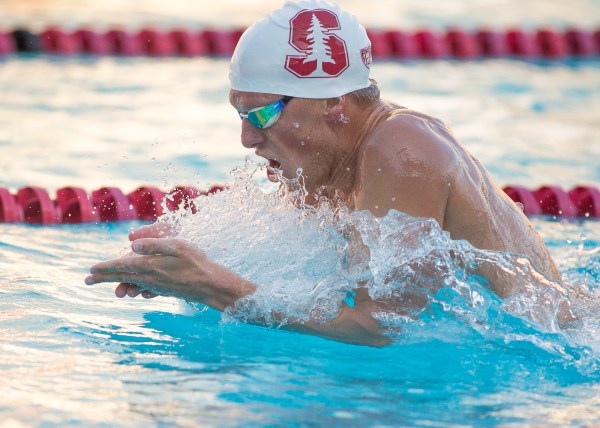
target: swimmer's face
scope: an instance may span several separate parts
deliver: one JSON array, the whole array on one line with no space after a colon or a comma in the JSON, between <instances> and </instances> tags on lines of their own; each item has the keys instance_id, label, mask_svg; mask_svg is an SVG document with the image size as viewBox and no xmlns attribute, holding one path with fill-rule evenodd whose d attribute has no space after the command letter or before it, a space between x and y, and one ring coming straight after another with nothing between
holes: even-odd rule
<instances>
[{"instance_id":1,"label":"swimmer's face","mask_svg":"<svg viewBox=\"0 0 600 428\"><path fill-rule=\"evenodd\" d=\"M299 98L293 98L288 101L275 122L270 126L261 129L255 126L247 119L243 119L241 125L241 140L244 147L254 150L256 154L268 160L270 167L280 170L283 176L287 178L296 178L298 169L301 169L308 189L323 185L323 157L324 151L321 145L323 138L324 115L318 114L324 101ZM231 90L229 96L230 103L240 114L245 115L251 110L268 105L282 99L282 95L254 93ZM276 173L268 171L268 177L272 182L277 180Z\"/></svg>"}]
</instances>

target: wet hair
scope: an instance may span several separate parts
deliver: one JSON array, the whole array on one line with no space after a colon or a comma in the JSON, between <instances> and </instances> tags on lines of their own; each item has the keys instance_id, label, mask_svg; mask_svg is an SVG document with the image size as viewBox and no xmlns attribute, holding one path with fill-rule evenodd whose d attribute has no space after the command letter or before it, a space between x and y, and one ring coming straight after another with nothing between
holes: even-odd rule
<instances>
[{"instance_id":1,"label":"wet hair","mask_svg":"<svg viewBox=\"0 0 600 428\"><path fill-rule=\"evenodd\" d=\"M379 101L380 97L380 91L376 81L373 79L368 79L371 83L368 87L356 90L347 94L350 97L360 105L363 106L367 106Z\"/></svg>"}]
</instances>

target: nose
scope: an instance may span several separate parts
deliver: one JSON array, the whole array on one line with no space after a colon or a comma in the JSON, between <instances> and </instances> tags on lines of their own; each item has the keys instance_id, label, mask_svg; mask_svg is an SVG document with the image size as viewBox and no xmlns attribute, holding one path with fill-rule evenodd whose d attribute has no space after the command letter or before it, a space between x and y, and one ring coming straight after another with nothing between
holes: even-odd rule
<instances>
[{"instance_id":1,"label":"nose","mask_svg":"<svg viewBox=\"0 0 600 428\"><path fill-rule=\"evenodd\" d=\"M264 133L257 128L252 125L248 119L242 119L241 136L241 141L243 146L247 148L252 148L257 145L262 143L265 141L265 137Z\"/></svg>"}]
</instances>

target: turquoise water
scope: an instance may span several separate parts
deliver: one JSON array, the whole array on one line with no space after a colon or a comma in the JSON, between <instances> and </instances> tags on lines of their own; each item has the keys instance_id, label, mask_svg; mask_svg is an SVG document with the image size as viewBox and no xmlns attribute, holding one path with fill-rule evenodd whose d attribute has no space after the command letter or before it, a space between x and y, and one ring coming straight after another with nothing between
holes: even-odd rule
<instances>
[{"instance_id":1,"label":"turquoise water","mask_svg":"<svg viewBox=\"0 0 600 428\"><path fill-rule=\"evenodd\" d=\"M517 314L478 284L454 282L429 295L430 304L412 320L390 320L393 344L383 349L360 347L237 322L216 312L168 298L115 299L111 285L86 286L82 283L90 265L125 252L128 232L142 222L48 227L0 224L0 427L43 426L441 426L592 426L600 424L600 298L600 222L592 220L565 221L542 217L532 219L558 264L568 290L589 289L590 299L572 299L581 321L561 330L529 313ZM183 183L205 188L215 183L234 183L230 171L243 164L248 153L239 142L239 119L227 102L227 61L218 59L64 59L37 56L13 58L0 63L0 185L13 191L27 185L40 185L51 191L72 184L90 190L113 185L128 192L145 183L167 189ZM600 146L597 135L600 104L600 65L599 61L544 63L497 60L462 63L449 61L374 64L373 72L386 98L445 119L468 149L488 167L500 185L516 183L532 188L547 183L568 187L585 183L600 186ZM272 191L260 170L254 176L259 188L248 193L225 193L203 203L209 212L220 212L204 225L187 222L188 239L195 239L242 270L259 264L266 279L262 300L268 304L279 303L268 293L282 290L272 271L293 277L336 279L343 270L321 271L310 265L311 253L336 258L331 248L345 249L335 230L309 216L298 223L298 212L278 210L279 201L268 209L262 192ZM238 8L232 17L216 5L207 14L167 11L158 2L132 19L110 2L58 2L55 8L8 1L14 23L34 15L39 23L60 20L60 12L73 7L73 21L83 22L95 13L102 26L119 20L187 23L195 19L242 22L257 12ZM553 11L545 3L531 2L527 19L519 3L488 2L501 24L591 22L599 2L580 1ZM411 7L398 3L398 22L413 27L423 22L492 22L483 4L466 1L443 6L426 1ZM391 14L361 6L369 22L392 23ZM266 219L279 228L247 220L254 216ZM300 299L300 312L312 309L312 302ZM534 297L524 297L525 308L536 308ZM286 256L290 262L277 272ZM35 10L28 16L25 4Z\"/></svg>"},{"instance_id":2,"label":"turquoise water","mask_svg":"<svg viewBox=\"0 0 600 428\"><path fill-rule=\"evenodd\" d=\"M553 332L507 313L488 295L485 324L477 325L433 303L393 345L380 349L353 346L278 330L220 321L220 314L164 298L149 300L116 300L109 286L86 287L82 282L87 265L123 248L128 230L140 224L124 223L108 225L83 225L46 228L2 225L1 254L0 342L2 375L0 413L3 426L309 426L339 425L362 426L522 426L527 423L554 426L596 424L600 419L598 327L592 315L585 321L592 324L569 331ZM568 279L593 289L598 287L600 225L593 221L568 223L539 218L534 223L544 234ZM568 244L567 239L582 231L588 236Z\"/></svg>"}]
</instances>

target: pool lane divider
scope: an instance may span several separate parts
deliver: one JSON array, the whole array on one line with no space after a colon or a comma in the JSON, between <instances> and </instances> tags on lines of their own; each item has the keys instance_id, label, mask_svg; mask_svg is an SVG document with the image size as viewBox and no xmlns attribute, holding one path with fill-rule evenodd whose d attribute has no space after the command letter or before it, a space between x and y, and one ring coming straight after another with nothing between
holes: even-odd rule
<instances>
[{"instance_id":1,"label":"pool lane divider","mask_svg":"<svg viewBox=\"0 0 600 428\"><path fill-rule=\"evenodd\" d=\"M46 189L34 186L19 188L15 195L5 188L0 187L0 223L21 223L51 225L56 224L66 224L112 222L132 220L153 221L165 213L164 208L171 212L183 207L195 212L196 208L191 201L201 195L213 194L224 189L224 186L214 186L207 190L201 191L194 187L179 185L166 193L153 186L142 186L127 194L116 187L103 187L88 193L80 187L64 187L57 190L55 199L52 199Z\"/></svg>"},{"instance_id":2,"label":"pool lane divider","mask_svg":"<svg viewBox=\"0 0 600 428\"><path fill-rule=\"evenodd\" d=\"M398 29L367 29L371 42L372 58L377 59L440 59L445 58L466 59L512 57L530 60L538 58L558 60L570 57L589 58L600 56L600 28L590 29L572 27L564 29L542 28L536 29L509 28L503 31L486 28L471 30L452 28L440 31L425 29L410 31ZM66 56L80 54L100 56L104 55L161 57L170 56L230 56L243 32L244 28L226 29L207 28L199 31L180 29L167 30L148 28L132 31L117 28L106 31L99 31L89 28L82 28L72 31L53 26L37 34L24 28L0 31L0 57L18 53L43 53Z\"/></svg>"},{"instance_id":3,"label":"pool lane divider","mask_svg":"<svg viewBox=\"0 0 600 428\"><path fill-rule=\"evenodd\" d=\"M51 198L49 192L41 187L29 186L21 188L15 194L0 186L0 223L21 223L46 225L88 223L114 222L132 220L153 221L165 213L165 207L170 213L182 207L196 211L194 199L201 195L210 195L222 190L226 187L218 185L202 191L190 186L178 186L166 192L151 186L142 186L127 194L115 187L103 187L88 193L80 187L64 187L57 190L55 199ZM546 215L558 218L589 218L600 219L600 189L585 185L577 186L567 191L558 186L542 186L532 191L523 186L512 185L503 188L504 192L514 201L522 206L523 212L527 215Z\"/></svg>"}]
</instances>

